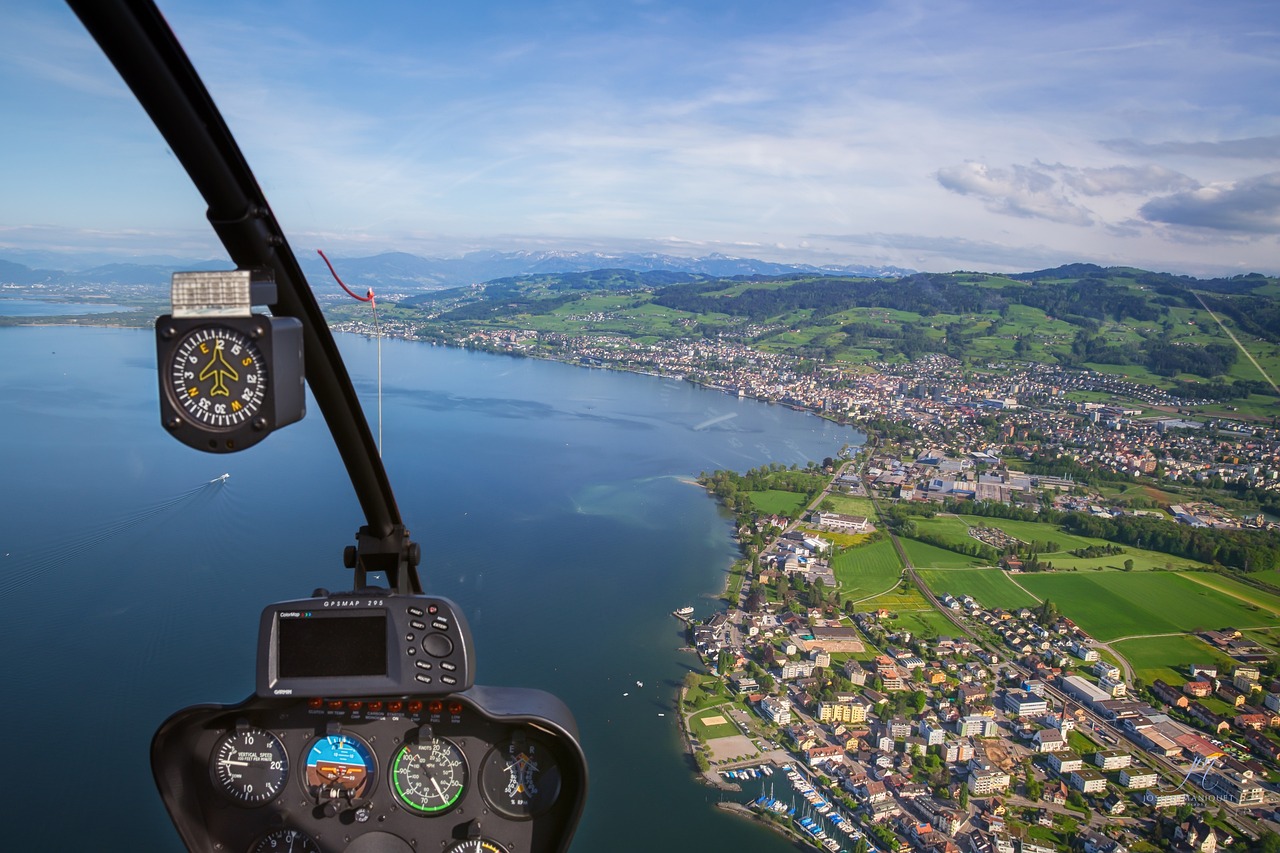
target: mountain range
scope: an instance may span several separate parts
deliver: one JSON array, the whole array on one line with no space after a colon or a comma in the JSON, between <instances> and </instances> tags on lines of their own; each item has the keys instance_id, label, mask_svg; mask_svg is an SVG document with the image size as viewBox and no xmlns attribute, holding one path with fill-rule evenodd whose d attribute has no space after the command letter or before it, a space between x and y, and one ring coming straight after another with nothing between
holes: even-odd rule
<instances>
[{"instance_id":1,"label":"mountain range","mask_svg":"<svg viewBox=\"0 0 1280 853\"><path fill-rule=\"evenodd\" d=\"M679 271L720 277L762 275L825 274L867 277L906 275L914 271L890 266L788 264L716 254L693 258L653 253L614 253L551 251L501 252L488 250L471 252L456 258L429 258L402 252L392 252L362 257L331 256L334 266L347 284L359 292L371 287L381 294L411 294L490 281L494 279L526 274L578 272L609 268L643 271ZM228 268L227 261L202 259L148 258L144 262L99 264L85 267L77 266L77 257L44 253L36 257L17 254L38 267L0 258L0 284L23 285L137 285L167 288L173 271ZM321 291L331 284L330 274L317 254L299 253L299 261L314 290Z\"/></svg>"}]
</instances>

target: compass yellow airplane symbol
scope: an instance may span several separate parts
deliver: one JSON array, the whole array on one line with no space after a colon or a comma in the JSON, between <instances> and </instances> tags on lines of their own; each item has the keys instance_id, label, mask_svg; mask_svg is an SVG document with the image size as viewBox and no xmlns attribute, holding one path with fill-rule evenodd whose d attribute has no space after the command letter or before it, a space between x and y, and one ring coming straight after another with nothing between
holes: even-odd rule
<instances>
[{"instance_id":1,"label":"compass yellow airplane symbol","mask_svg":"<svg viewBox=\"0 0 1280 853\"><path fill-rule=\"evenodd\" d=\"M223 355L223 350L221 346L217 346L209 363L199 374L199 378L202 382L212 377L215 383L209 392L210 396L230 396L230 392L224 382L224 377L234 381L238 380L238 374L226 360Z\"/></svg>"}]
</instances>

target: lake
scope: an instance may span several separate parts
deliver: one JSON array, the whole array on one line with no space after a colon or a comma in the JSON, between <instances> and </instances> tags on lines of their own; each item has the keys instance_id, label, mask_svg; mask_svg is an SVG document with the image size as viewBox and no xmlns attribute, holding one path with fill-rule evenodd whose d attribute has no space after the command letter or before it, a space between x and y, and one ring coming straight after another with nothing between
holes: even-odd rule
<instances>
[{"instance_id":1,"label":"lake","mask_svg":"<svg viewBox=\"0 0 1280 853\"><path fill-rule=\"evenodd\" d=\"M681 649L682 629L669 611L688 603L709 614L734 556L730 521L692 480L700 471L822 459L863 437L812 415L730 396L678 381L396 341L384 341L384 454L402 514L423 551L423 587L459 602L475 633L478 683L543 688L561 697L576 714L592 775L587 808L573 851L652 851L677 845L709 850L790 851L783 839L713 808L720 795L694 782L671 712L677 688L697 659ZM215 457L187 449L168 437L159 424L153 334L148 331L61 327L0 329L0 452L5 498L0 520L0 641L6 650L0 670L10 711L6 755L20 799L0 820L15 849L175 850L181 847L154 790L147 759L151 733L170 713L191 703L239 701L252 692L258 616L267 603L351 586L340 554L364 519L314 401L307 417L241 454ZM338 338L376 433L376 343L346 334Z\"/></svg>"}]
</instances>

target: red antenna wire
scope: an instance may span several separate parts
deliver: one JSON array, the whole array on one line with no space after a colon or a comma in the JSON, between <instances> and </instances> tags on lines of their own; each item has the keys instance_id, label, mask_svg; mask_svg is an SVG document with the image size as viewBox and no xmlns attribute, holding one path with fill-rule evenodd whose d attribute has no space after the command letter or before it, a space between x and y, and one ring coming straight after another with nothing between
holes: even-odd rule
<instances>
[{"instance_id":1,"label":"red antenna wire","mask_svg":"<svg viewBox=\"0 0 1280 853\"><path fill-rule=\"evenodd\" d=\"M354 292L343 282L334 269L332 264L322 250L317 249L318 253L325 262L335 280L348 295L360 301L374 303L375 297L373 289L369 288L365 297L360 296Z\"/></svg>"}]
</instances>

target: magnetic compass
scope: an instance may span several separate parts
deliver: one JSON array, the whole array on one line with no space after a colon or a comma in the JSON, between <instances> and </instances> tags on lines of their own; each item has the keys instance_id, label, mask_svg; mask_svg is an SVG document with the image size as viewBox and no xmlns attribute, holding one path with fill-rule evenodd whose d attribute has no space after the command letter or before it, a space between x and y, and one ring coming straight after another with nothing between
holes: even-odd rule
<instances>
[{"instance_id":1,"label":"magnetic compass","mask_svg":"<svg viewBox=\"0 0 1280 853\"><path fill-rule=\"evenodd\" d=\"M274 303L276 296L274 282L246 270L173 274L173 314L160 316L156 322L158 368L162 424L187 446L210 452L234 452L254 445L277 428L299 420L305 412L301 324L296 318L252 314L251 305Z\"/></svg>"},{"instance_id":2,"label":"magnetic compass","mask_svg":"<svg viewBox=\"0 0 1280 853\"><path fill-rule=\"evenodd\" d=\"M177 438L190 447L211 452L231 452L253 446L276 428L300 419L303 413L301 325L293 318L237 317L177 319L167 315L157 319L157 346L162 424Z\"/></svg>"},{"instance_id":3,"label":"magnetic compass","mask_svg":"<svg viewBox=\"0 0 1280 853\"><path fill-rule=\"evenodd\" d=\"M253 339L253 330L249 334L226 325L201 325L184 335L175 345L168 365L169 371L168 381L173 397L187 419L209 430L226 431L251 422L261 414L270 381L262 352Z\"/></svg>"}]
</instances>

